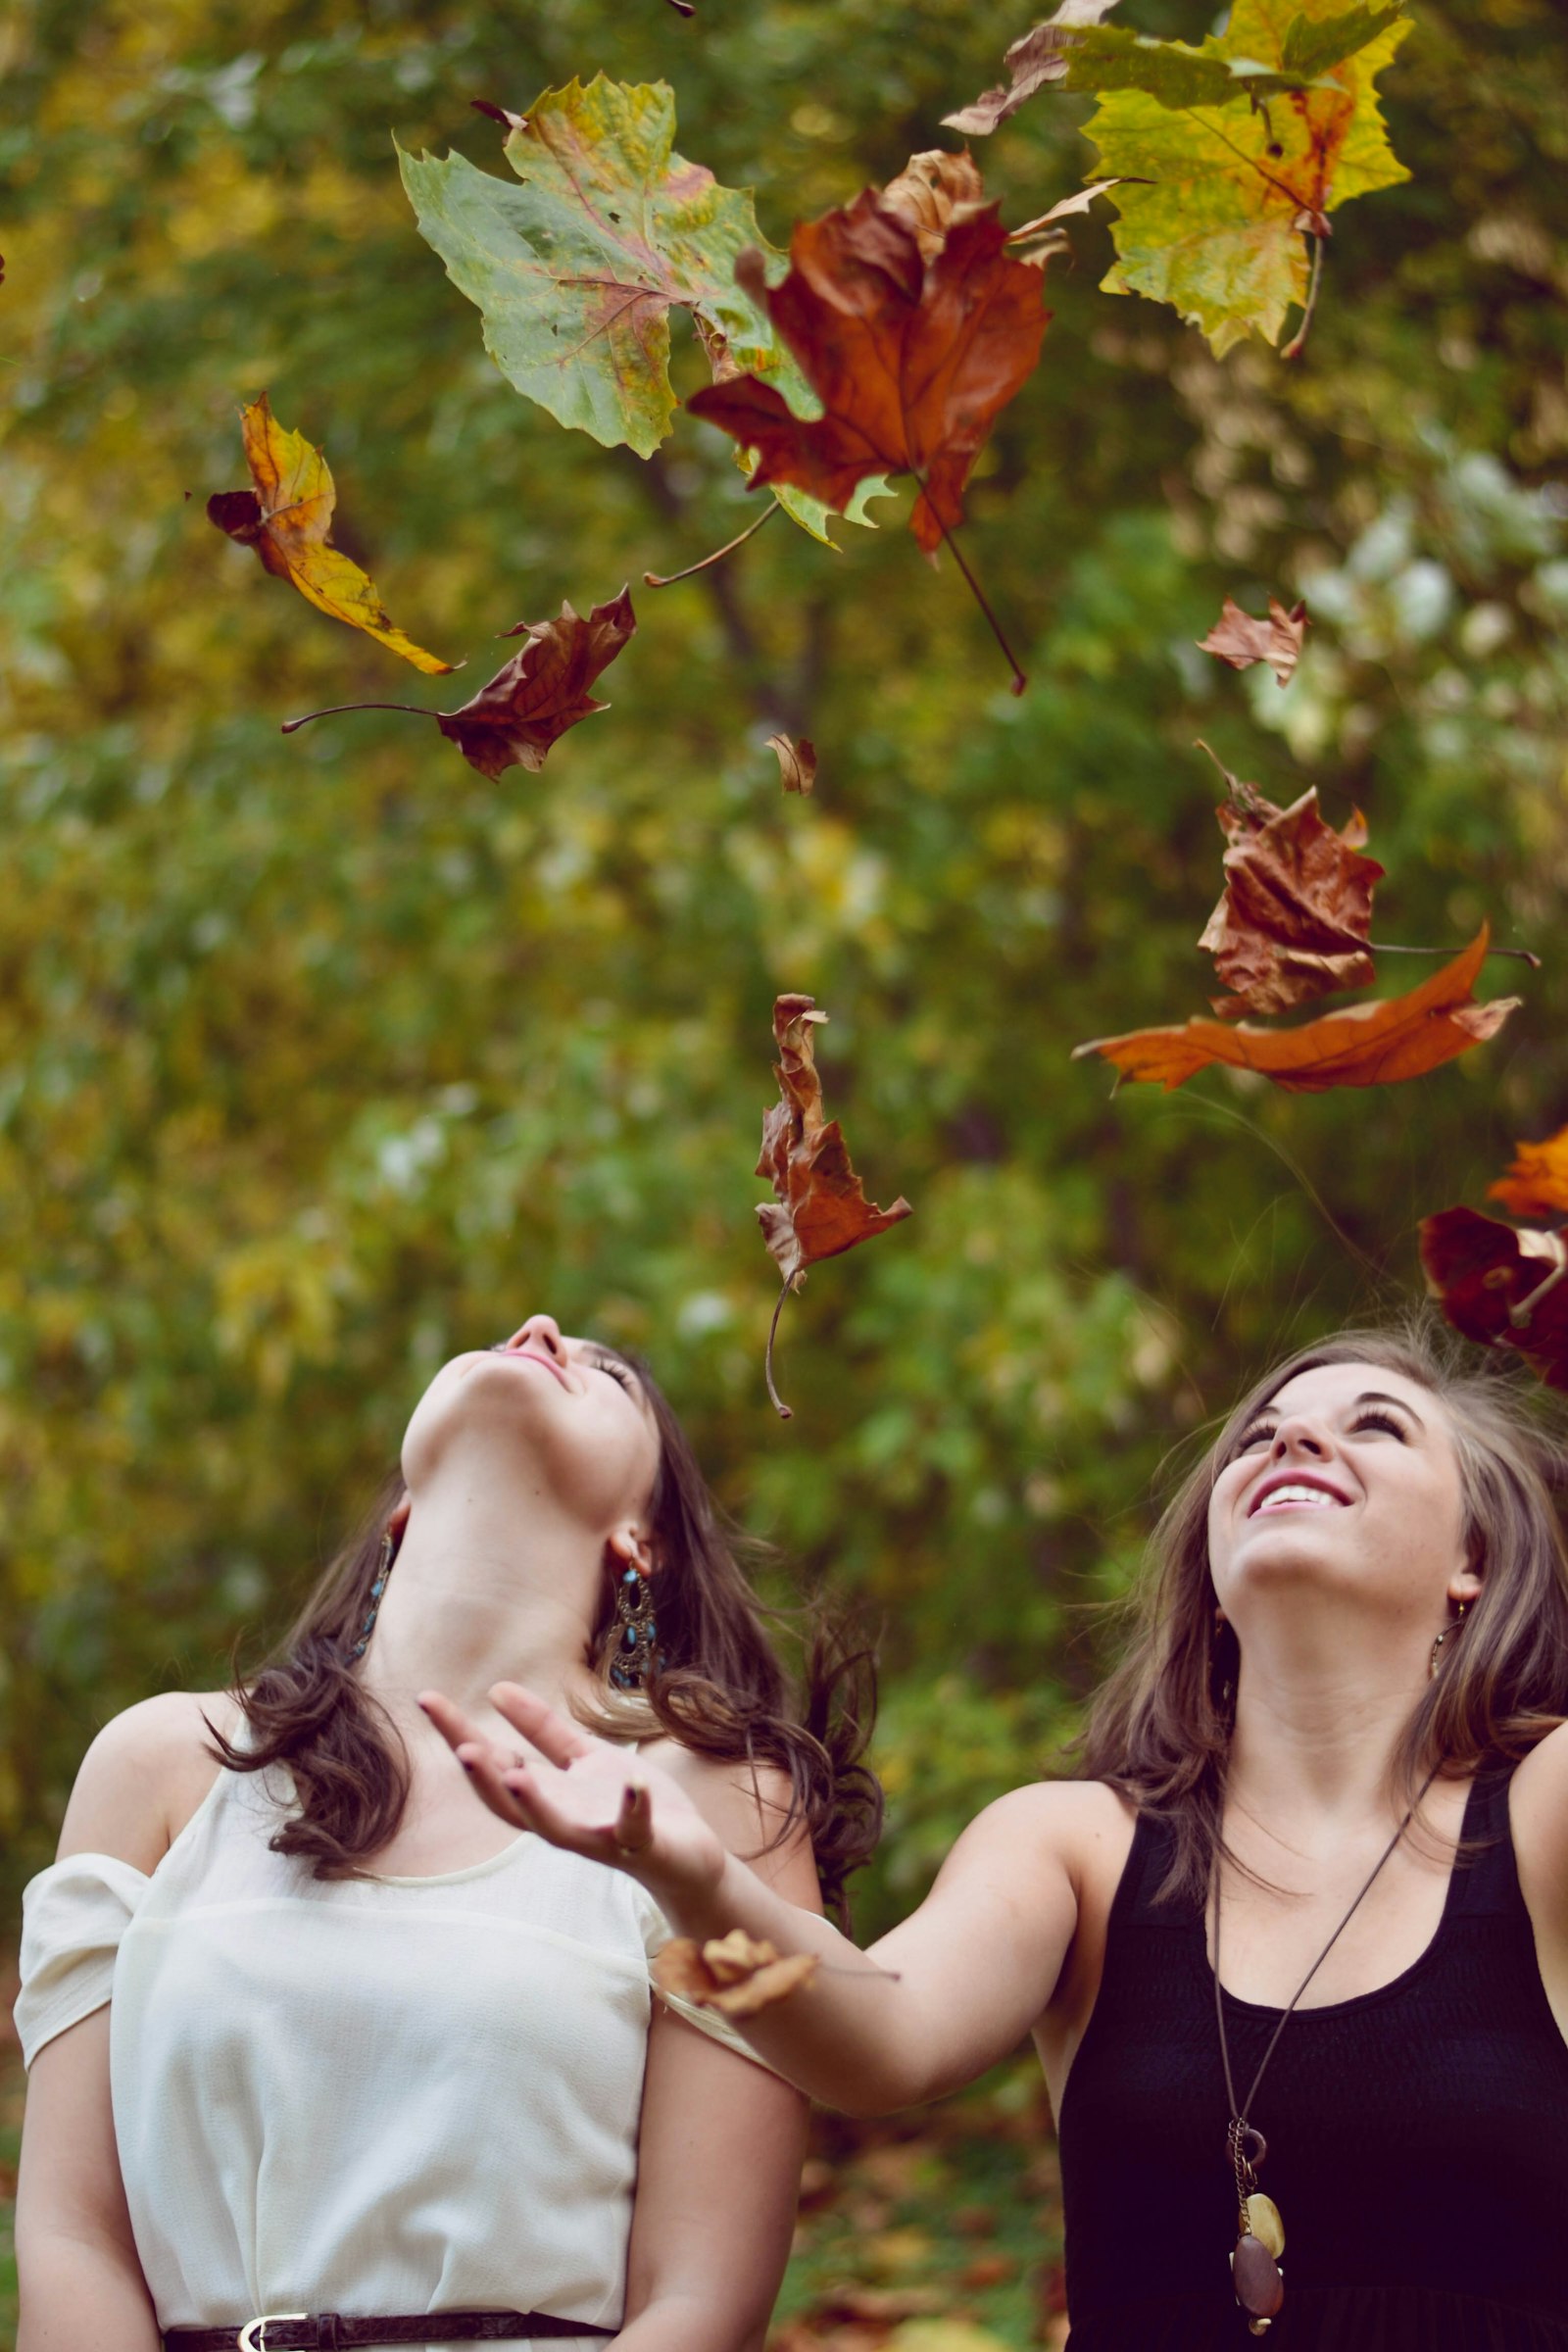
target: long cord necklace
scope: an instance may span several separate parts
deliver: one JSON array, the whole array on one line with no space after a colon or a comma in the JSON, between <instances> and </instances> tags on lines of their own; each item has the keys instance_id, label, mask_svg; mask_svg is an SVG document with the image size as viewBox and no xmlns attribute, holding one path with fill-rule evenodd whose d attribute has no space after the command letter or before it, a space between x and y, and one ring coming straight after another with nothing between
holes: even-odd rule
<instances>
[{"instance_id":1,"label":"long cord necklace","mask_svg":"<svg viewBox=\"0 0 1568 2352\"><path fill-rule=\"evenodd\" d=\"M1244 2102L1238 2102L1225 2027L1220 1953L1220 1866L1217 1840L1210 1870L1210 1895L1214 1919L1212 1971L1220 2049L1231 2115L1227 2132L1227 2150L1234 2179L1238 2208L1238 2239L1231 2255L1233 2292L1253 2335L1264 2335L1283 2305L1284 2283L1279 2262L1286 2240L1277 2204L1258 2188L1257 2174L1267 2155L1267 2142L1248 2118L1276 2046L1298 2002L1404 1836L1438 1772L1434 1768L1360 1889L1306 1973L1273 2030Z\"/></svg>"}]
</instances>

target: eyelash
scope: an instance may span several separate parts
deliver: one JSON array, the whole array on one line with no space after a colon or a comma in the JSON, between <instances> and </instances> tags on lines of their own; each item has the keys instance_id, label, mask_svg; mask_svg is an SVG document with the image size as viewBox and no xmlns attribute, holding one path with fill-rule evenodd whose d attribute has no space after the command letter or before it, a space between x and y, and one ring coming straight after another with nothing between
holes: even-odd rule
<instances>
[{"instance_id":1,"label":"eyelash","mask_svg":"<svg viewBox=\"0 0 1568 2352\"><path fill-rule=\"evenodd\" d=\"M632 1378L629 1372L623 1367L607 1358L597 1358L594 1367L606 1373L620 1386L628 1395L632 1394Z\"/></svg>"},{"instance_id":2,"label":"eyelash","mask_svg":"<svg viewBox=\"0 0 1568 2352\"><path fill-rule=\"evenodd\" d=\"M1403 1443L1407 1442L1407 1433L1403 1425L1390 1413L1378 1407L1367 1407L1358 1412L1350 1427L1352 1434L1369 1426L1379 1427ZM1237 1456L1258 1444L1270 1442L1276 1432L1272 1426L1260 1422L1248 1429L1237 1442L1236 1452Z\"/></svg>"}]
</instances>

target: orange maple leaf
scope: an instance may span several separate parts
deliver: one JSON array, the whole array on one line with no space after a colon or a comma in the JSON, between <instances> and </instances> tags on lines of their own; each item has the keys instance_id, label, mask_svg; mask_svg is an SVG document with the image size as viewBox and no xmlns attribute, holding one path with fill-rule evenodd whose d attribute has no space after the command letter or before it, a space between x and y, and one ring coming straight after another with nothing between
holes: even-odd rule
<instances>
[{"instance_id":1,"label":"orange maple leaf","mask_svg":"<svg viewBox=\"0 0 1568 2352\"><path fill-rule=\"evenodd\" d=\"M735 2017L755 2015L808 1983L819 1966L816 1956L803 1952L781 1956L770 1941L753 1939L738 1928L725 1936L700 1943L690 1938L673 1938L655 1955L650 1972L662 1992Z\"/></svg>"},{"instance_id":2,"label":"orange maple leaf","mask_svg":"<svg viewBox=\"0 0 1568 2352\"><path fill-rule=\"evenodd\" d=\"M1039 266L1011 258L997 208L976 202L954 178L928 172L923 189L911 180L916 158L892 203L869 188L849 205L794 229L789 274L772 290L761 279L760 259L743 282L765 309L825 410L816 420L797 417L774 387L750 373L700 390L687 406L761 455L752 486L782 482L807 491L842 513L867 474L912 471L920 485L909 526L927 555L962 517L961 491L992 422L1035 368L1045 324Z\"/></svg>"},{"instance_id":3,"label":"orange maple leaf","mask_svg":"<svg viewBox=\"0 0 1568 2352\"><path fill-rule=\"evenodd\" d=\"M1489 1197L1500 1200L1516 1217L1552 1219L1568 1217L1568 1127L1542 1142L1516 1144L1514 1160L1504 1176L1489 1187Z\"/></svg>"},{"instance_id":4,"label":"orange maple leaf","mask_svg":"<svg viewBox=\"0 0 1568 2352\"><path fill-rule=\"evenodd\" d=\"M1310 1092L1396 1083L1422 1075L1494 1035L1521 1000L1514 997L1477 1004L1469 994L1487 953L1491 931L1487 925L1461 954L1414 989L1394 999L1353 1005L1294 1028L1270 1029L1200 1018L1088 1042L1074 1049L1074 1059L1095 1054L1112 1062L1125 1078L1159 1083L1169 1092L1211 1063L1254 1071L1289 1091Z\"/></svg>"}]
</instances>

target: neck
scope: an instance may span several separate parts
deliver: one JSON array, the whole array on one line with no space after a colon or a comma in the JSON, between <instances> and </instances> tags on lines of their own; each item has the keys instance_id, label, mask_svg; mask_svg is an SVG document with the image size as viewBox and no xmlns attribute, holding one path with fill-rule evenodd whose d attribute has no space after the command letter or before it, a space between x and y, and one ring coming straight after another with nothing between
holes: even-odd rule
<instances>
[{"instance_id":1,"label":"neck","mask_svg":"<svg viewBox=\"0 0 1568 2352\"><path fill-rule=\"evenodd\" d=\"M1334 1628L1331 1642L1298 1625L1250 1632L1238 1683L1236 1719L1226 1782L1228 1799L1271 1834L1314 1849L1363 1826L1400 1818L1408 1801L1392 1782L1395 1752L1424 1685L1425 1657L1412 1654L1406 1629L1391 1642L1374 1628Z\"/></svg>"},{"instance_id":2,"label":"neck","mask_svg":"<svg viewBox=\"0 0 1568 2352\"><path fill-rule=\"evenodd\" d=\"M603 1589L605 1544L535 1487L499 1482L489 1464L481 1477L454 1465L416 1495L363 1666L366 1688L406 1731L426 1728L414 1702L417 1691L437 1687L472 1719L491 1726L498 1720L486 1694L498 1680L521 1681L553 1706L567 1704L593 1687L589 1650Z\"/></svg>"}]
</instances>

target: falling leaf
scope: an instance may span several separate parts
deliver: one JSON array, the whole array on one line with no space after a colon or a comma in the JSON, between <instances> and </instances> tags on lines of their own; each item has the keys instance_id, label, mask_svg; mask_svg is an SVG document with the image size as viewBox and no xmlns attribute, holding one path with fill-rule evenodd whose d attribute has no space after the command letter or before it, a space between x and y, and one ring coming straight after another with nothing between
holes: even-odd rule
<instances>
[{"instance_id":1,"label":"falling leaf","mask_svg":"<svg viewBox=\"0 0 1568 2352\"><path fill-rule=\"evenodd\" d=\"M567 729L609 706L592 698L587 689L619 654L637 627L629 593L624 587L615 600L594 607L586 621L564 601L559 618L539 623L519 623L505 635L526 637L528 643L475 696L455 711L420 710L412 706L368 703L339 706L286 722L282 731L290 734L313 719L351 710L399 710L433 718L444 736L456 743L471 765L493 779L514 763L534 771L543 767L549 749Z\"/></svg>"},{"instance_id":2,"label":"falling leaf","mask_svg":"<svg viewBox=\"0 0 1568 2352\"><path fill-rule=\"evenodd\" d=\"M239 543L253 548L267 570L289 581L317 609L369 636L426 674L449 674L454 666L421 649L393 624L370 578L330 541L337 493L323 454L298 433L279 426L265 393L241 412L243 445L254 488L213 495L206 504L210 521Z\"/></svg>"},{"instance_id":3,"label":"falling leaf","mask_svg":"<svg viewBox=\"0 0 1568 2352\"><path fill-rule=\"evenodd\" d=\"M1161 1084L1169 1092L1211 1063L1257 1072L1288 1091L1312 1092L1394 1083L1423 1075L1495 1034L1520 1001L1514 997L1476 1004L1469 993L1487 953L1490 932L1484 925L1474 942L1455 958L1406 995L1342 1009L1296 1028L1272 1029L1201 1019L1089 1042L1074 1049L1074 1059L1095 1054L1112 1062L1126 1078Z\"/></svg>"},{"instance_id":4,"label":"falling leaf","mask_svg":"<svg viewBox=\"0 0 1568 2352\"><path fill-rule=\"evenodd\" d=\"M1071 217L1087 214L1096 199L1124 182L1117 176L1093 182L1058 202L1044 214L1008 232L1006 241L1008 249L1020 260L1040 267L1052 253L1069 249L1069 238L1059 222Z\"/></svg>"},{"instance_id":5,"label":"falling leaf","mask_svg":"<svg viewBox=\"0 0 1568 2352\"><path fill-rule=\"evenodd\" d=\"M795 228L789 273L777 287L764 286L760 263L741 267L826 413L813 420L797 416L775 386L748 373L698 392L687 405L761 455L753 482L794 484L842 512L868 473L912 471L921 485L909 525L927 554L962 516L961 490L993 420L1035 368L1045 324L1039 271L1005 253L1006 237L995 207L959 203L932 260L922 258L919 235L905 212L867 189L850 205Z\"/></svg>"},{"instance_id":6,"label":"falling leaf","mask_svg":"<svg viewBox=\"0 0 1568 2352\"><path fill-rule=\"evenodd\" d=\"M811 1980L818 1967L816 1956L805 1953L781 1956L770 1941L752 1939L737 1928L724 1937L700 1944L692 1938L672 1938L654 1958L650 1972L663 1993L735 2017L751 2016L776 2003Z\"/></svg>"},{"instance_id":7,"label":"falling leaf","mask_svg":"<svg viewBox=\"0 0 1568 2352\"><path fill-rule=\"evenodd\" d=\"M616 83L602 74L543 93L523 117L489 108L508 126L504 152L518 184L480 171L461 156L416 158L400 151L401 172L420 228L458 286L483 312L486 345L509 381L564 423L647 456L665 438L676 404L668 374L670 310L686 309L711 357L729 352L739 364L766 368L773 338L755 303L734 281L739 253L760 243L752 196L720 187L710 172L674 153L675 104L668 86Z\"/></svg>"},{"instance_id":8,"label":"falling leaf","mask_svg":"<svg viewBox=\"0 0 1568 2352\"><path fill-rule=\"evenodd\" d=\"M671 310L688 312L715 379L750 371L802 398L805 385L754 294L736 281L735 264L742 251L760 250L777 272L785 259L760 237L751 192L721 188L710 172L674 152L675 109L669 86L617 83L603 75L542 93L525 116L477 100L478 110L506 126L504 152L517 184L478 170L462 157L398 156L419 229L457 285L483 313L485 344L508 381L563 423L648 457L667 435L676 403L668 372ZM829 546L825 508L797 489L780 496L793 520ZM874 527L858 505L847 518Z\"/></svg>"},{"instance_id":9,"label":"falling leaf","mask_svg":"<svg viewBox=\"0 0 1568 2352\"><path fill-rule=\"evenodd\" d=\"M1489 1188L1489 1197L1500 1200L1514 1215L1527 1218L1568 1218L1568 1128L1564 1128L1543 1142L1516 1144L1514 1161L1504 1176Z\"/></svg>"},{"instance_id":10,"label":"falling leaf","mask_svg":"<svg viewBox=\"0 0 1568 2352\"><path fill-rule=\"evenodd\" d=\"M1235 994L1212 1003L1225 1017L1287 1011L1323 995L1371 984L1376 971L1369 949L1372 892L1386 869L1360 852L1367 830L1358 810L1339 832L1319 815L1315 787L1284 810L1227 771L1230 797L1215 812L1229 845L1224 853L1225 890L1198 943L1215 956L1218 976Z\"/></svg>"},{"instance_id":11,"label":"falling leaf","mask_svg":"<svg viewBox=\"0 0 1568 2352\"><path fill-rule=\"evenodd\" d=\"M901 213L914 230L922 259L929 262L940 254L951 226L985 208L982 176L965 149L956 155L941 149L914 154L902 172L882 191L883 208Z\"/></svg>"},{"instance_id":12,"label":"falling leaf","mask_svg":"<svg viewBox=\"0 0 1568 2352\"><path fill-rule=\"evenodd\" d=\"M1568 1389L1568 1245L1564 1232L1515 1228L1461 1205L1425 1217L1420 1226L1420 1258L1430 1291L1441 1302L1446 1319L1465 1336L1484 1345L1508 1347L1518 1351L1550 1387Z\"/></svg>"},{"instance_id":13,"label":"falling leaf","mask_svg":"<svg viewBox=\"0 0 1568 2352\"><path fill-rule=\"evenodd\" d=\"M1286 686L1295 672L1308 623L1305 605L1300 600L1289 611L1271 594L1267 620L1255 619L1226 596L1219 618L1198 646L1241 671L1262 661L1270 665L1281 688Z\"/></svg>"},{"instance_id":14,"label":"falling leaf","mask_svg":"<svg viewBox=\"0 0 1568 2352\"><path fill-rule=\"evenodd\" d=\"M910 1204L900 1196L886 1211L867 1201L859 1178L855 1174L839 1123L824 1120L821 1086L814 1062L813 1027L827 1019L808 995L789 994L775 1000L772 1025L779 1057L774 1069L782 1100L765 1113L757 1175L770 1179L776 1200L756 1207L766 1245L781 1269L783 1283L768 1341L768 1390L782 1417L790 1417L771 1383L771 1348L784 1297L803 1286L808 1266L858 1246L912 1214Z\"/></svg>"},{"instance_id":15,"label":"falling leaf","mask_svg":"<svg viewBox=\"0 0 1568 2352\"><path fill-rule=\"evenodd\" d=\"M777 733L766 739L768 748L773 749L778 759L783 789L787 793L809 795L813 792L817 766L815 748L809 739L803 738L796 744L787 734Z\"/></svg>"},{"instance_id":16,"label":"falling leaf","mask_svg":"<svg viewBox=\"0 0 1568 2352\"><path fill-rule=\"evenodd\" d=\"M1029 98L1050 82L1060 82L1067 71L1069 44L1074 30L1100 24L1117 0L1064 0L1054 16L1011 44L1003 62L1009 74L1009 83L986 91L972 105L943 119L945 125L968 134L989 135Z\"/></svg>"},{"instance_id":17,"label":"falling leaf","mask_svg":"<svg viewBox=\"0 0 1568 2352\"><path fill-rule=\"evenodd\" d=\"M1310 283L1306 235L1326 236L1329 214L1344 202L1409 176L1391 151L1373 86L1410 26L1410 19L1382 10L1337 10L1326 0L1237 0L1224 32L1184 55L1212 67L1252 69L1250 92L1242 77L1228 102L1167 104L1150 87L1108 88L1084 129L1100 150L1102 171L1146 177L1152 184L1119 194L1113 234L1118 258L1102 283L1106 289L1170 303L1222 353L1251 331L1277 344L1291 305L1306 303ZM1283 97L1257 99L1257 74L1283 71L1297 21L1323 35L1313 50L1299 37L1291 53L1315 67L1289 76L1307 84ZM1065 79L1068 88L1091 85L1092 59L1073 50ZM1326 64L1341 39L1357 45ZM1182 52L1183 44L1147 44L1147 48Z\"/></svg>"}]
</instances>

